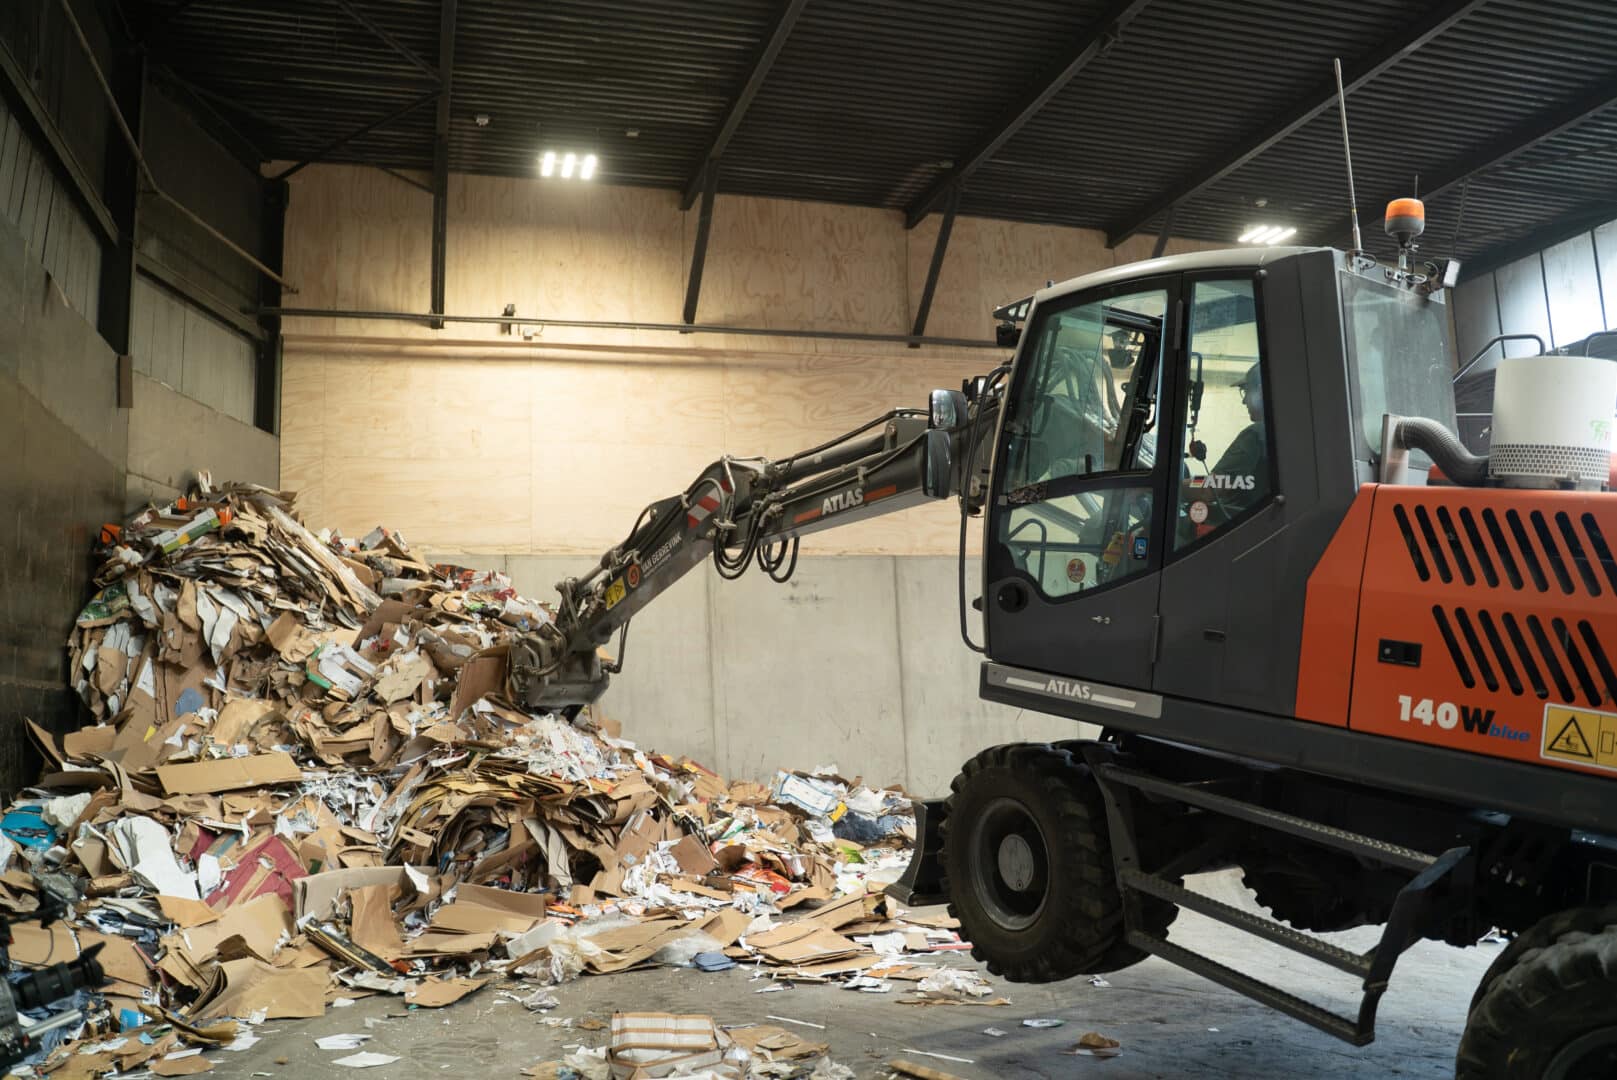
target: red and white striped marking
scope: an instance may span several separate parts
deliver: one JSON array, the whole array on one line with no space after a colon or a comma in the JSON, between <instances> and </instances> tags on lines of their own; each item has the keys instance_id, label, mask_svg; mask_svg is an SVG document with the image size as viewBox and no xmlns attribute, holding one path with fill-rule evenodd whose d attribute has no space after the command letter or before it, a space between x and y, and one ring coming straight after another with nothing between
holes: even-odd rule
<instances>
[{"instance_id":1,"label":"red and white striped marking","mask_svg":"<svg viewBox=\"0 0 1617 1080\"><path fill-rule=\"evenodd\" d=\"M709 494L698 499L688 510L687 517L688 528L693 530L703 523L720 505L719 497ZM727 495L732 489L729 484L721 481L721 486Z\"/></svg>"}]
</instances>

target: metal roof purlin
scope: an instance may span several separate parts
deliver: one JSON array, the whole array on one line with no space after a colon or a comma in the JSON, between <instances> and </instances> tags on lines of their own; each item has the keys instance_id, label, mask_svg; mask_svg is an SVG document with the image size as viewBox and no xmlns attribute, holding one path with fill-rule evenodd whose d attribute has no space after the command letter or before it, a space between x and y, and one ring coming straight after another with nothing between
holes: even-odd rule
<instances>
[{"instance_id":1,"label":"metal roof purlin","mask_svg":"<svg viewBox=\"0 0 1617 1080\"><path fill-rule=\"evenodd\" d=\"M1122 0L1115 4L1083 34L1081 46L1061 67L1009 110L1003 118L984 131L975 146L964 155L954 159L954 165L922 193L906 210L906 228L913 228L941 201L949 190L958 186L1008 142L1013 135L1081 71L1110 47L1130 22L1142 12L1151 0Z\"/></svg>"},{"instance_id":2,"label":"metal roof purlin","mask_svg":"<svg viewBox=\"0 0 1617 1080\"><path fill-rule=\"evenodd\" d=\"M331 0L352 19L367 30L408 62L422 71L430 78L436 81L439 77L439 72L412 50L382 27L356 8L350 0Z\"/></svg>"},{"instance_id":3,"label":"metal roof purlin","mask_svg":"<svg viewBox=\"0 0 1617 1080\"><path fill-rule=\"evenodd\" d=\"M1267 120L1235 149L1215 160L1200 163L1170 190L1133 209L1123 218L1107 227L1107 245L1113 248L1155 221L1161 215L1241 167L1331 107L1337 99L1334 78L1325 76L1300 99L1300 104ZM1345 65L1344 82L1347 93L1359 89L1489 1L1485 0L1450 0L1374 48L1371 52Z\"/></svg>"},{"instance_id":4,"label":"metal roof purlin","mask_svg":"<svg viewBox=\"0 0 1617 1080\"><path fill-rule=\"evenodd\" d=\"M784 9L755 60L741 89L730 104L709 148L685 185L680 204L680 210L689 210L701 192L710 167L721 157L785 44L808 0L787 0Z\"/></svg>"},{"instance_id":5,"label":"metal roof purlin","mask_svg":"<svg viewBox=\"0 0 1617 1080\"><path fill-rule=\"evenodd\" d=\"M1576 126L1598 112L1617 104L1617 71L1614 71L1574 99L1531 116L1504 134L1422 176L1421 199L1430 201L1468 179L1511 160L1520 154ZM1326 235L1326 241L1346 231L1348 220L1344 217ZM1377 203L1370 203L1371 213L1376 213ZM1398 197L1396 191L1387 198Z\"/></svg>"}]
</instances>

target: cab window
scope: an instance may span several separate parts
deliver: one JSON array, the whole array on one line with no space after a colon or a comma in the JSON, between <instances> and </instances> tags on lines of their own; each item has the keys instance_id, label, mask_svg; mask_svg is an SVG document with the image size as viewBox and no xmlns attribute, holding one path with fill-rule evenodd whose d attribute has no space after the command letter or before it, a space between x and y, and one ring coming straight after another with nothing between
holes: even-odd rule
<instances>
[{"instance_id":1,"label":"cab window","mask_svg":"<svg viewBox=\"0 0 1617 1080\"><path fill-rule=\"evenodd\" d=\"M1107 487L1051 498L1032 505L1012 507L1005 517L1004 542L1015 565L1032 577L1045 597L1063 597L1127 578L1146 567L1153 493L1147 486Z\"/></svg>"},{"instance_id":2,"label":"cab window","mask_svg":"<svg viewBox=\"0 0 1617 1080\"><path fill-rule=\"evenodd\" d=\"M1179 473L1175 547L1184 548L1234 523L1269 497L1272 488L1266 388L1261 358L1254 286L1250 279L1196 282L1192 289L1189 317L1187 400L1181 414L1185 417L1184 458Z\"/></svg>"},{"instance_id":3,"label":"cab window","mask_svg":"<svg viewBox=\"0 0 1617 1080\"><path fill-rule=\"evenodd\" d=\"M1042 315L1026 362L1032 367L1011 405L1005 426L1008 433L1006 487L1010 489L1071 477L1129 469L1150 469L1155 459L1154 419L1161 365L1161 328L1167 292L1156 291L1098 300Z\"/></svg>"},{"instance_id":4,"label":"cab window","mask_svg":"<svg viewBox=\"0 0 1617 1080\"><path fill-rule=\"evenodd\" d=\"M1011 507L1000 519L998 540L1015 566L1033 580L1046 598L1060 598L1125 579L1147 567L1153 498L1148 474L1157 461L1157 393L1160 386L1167 291L1159 289L1096 299L1040 313L1022 362L1030 366L1007 406L1003 496Z\"/></svg>"}]
</instances>

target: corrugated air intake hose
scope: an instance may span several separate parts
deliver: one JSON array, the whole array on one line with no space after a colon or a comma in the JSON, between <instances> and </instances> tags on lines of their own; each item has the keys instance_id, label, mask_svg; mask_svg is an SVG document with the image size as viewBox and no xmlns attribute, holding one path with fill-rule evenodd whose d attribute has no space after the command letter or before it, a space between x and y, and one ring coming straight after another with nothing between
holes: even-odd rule
<instances>
[{"instance_id":1,"label":"corrugated air intake hose","mask_svg":"<svg viewBox=\"0 0 1617 1080\"><path fill-rule=\"evenodd\" d=\"M1426 453L1452 483L1462 486L1483 487L1489 478L1489 459L1485 456L1474 455L1465 448L1454 433L1438 422L1424 418L1405 418L1398 422L1394 435L1397 445Z\"/></svg>"}]
</instances>

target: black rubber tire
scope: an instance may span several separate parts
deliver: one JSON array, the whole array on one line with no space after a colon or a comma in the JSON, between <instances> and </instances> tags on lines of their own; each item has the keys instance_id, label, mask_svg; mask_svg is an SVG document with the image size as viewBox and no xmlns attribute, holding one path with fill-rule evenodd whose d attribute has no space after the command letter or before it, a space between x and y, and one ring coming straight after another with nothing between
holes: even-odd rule
<instances>
[{"instance_id":1,"label":"black rubber tire","mask_svg":"<svg viewBox=\"0 0 1617 1080\"><path fill-rule=\"evenodd\" d=\"M1068 751L1041 744L1014 744L987 749L965 764L953 782L941 831L943 873L951 914L961 922L961 935L973 944L972 954L994 974L1016 982L1052 982L1083 974L1098 974L1118 970L1143 960L1147 954L1123 943L1124 917L1113 865L1103 798L1092 773ZM1023 915L1027 924L1012 927L995 914L994 884L978 872L972 849L980 840L973 825L988 815L1020 812L1036 826L1044 866L1025 895L1038 897L1036 910ZM1178 909L1158 903L1148 908L1148 918L1164 929Z\"/></svg>"},{"instance_id":2,"label":"black rubber tire","mask_svg":"<svg viewBox=\"0 0 1617 1080\"><path fill-rule=\"evenodd\" d=\"M1523 951L1514 965L1497 977L1472 1012L1461 1040L1456 1067L1457 1080L1596 1080L1617 1075L1617 924L1595 933L1574 929L1562 933L1548 945ZM1571 1066L1563 1057L1580 1037L1598 1040L1600 1061Z\"/></svg>"},{"instance_id":3,"label":"black rubber tire","mask_svg":"<svg viewBox=\"0 0 1617 1080\"><path fill-rule=\"evenodd\" d=\"M1601 907L1579 907L1553 914L1542 919L1516 937L1505 946L1487 970L1478 985L1469 1007L1473 1011L1498 978L1519 962L1527 953L1545 948L1570 932L1594 933L1606 927L1617 925L1617 904Z\"/></svg>"}]
</instances>

